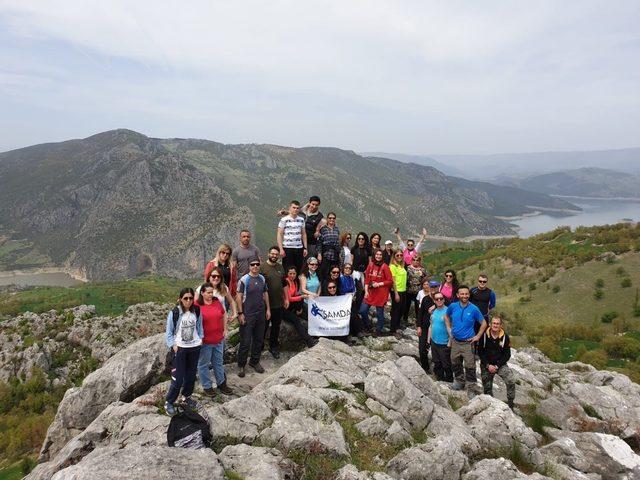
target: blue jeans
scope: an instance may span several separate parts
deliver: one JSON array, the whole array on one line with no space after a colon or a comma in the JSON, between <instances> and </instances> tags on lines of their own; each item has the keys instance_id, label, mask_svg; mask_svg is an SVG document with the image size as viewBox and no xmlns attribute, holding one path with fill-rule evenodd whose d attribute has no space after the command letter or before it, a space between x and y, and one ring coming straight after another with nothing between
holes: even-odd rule
<instances>
[{"instance_id":1,"label":"blue jeans","mask_svg":"<svg viewBox=\"0 0 640 480\"><path fill-rule=\"evenodd\" d=\"M359 312L364 326L367 330L371 330L371 323L368 314L370 307L367 303L363 301ZM384 325L384 307L375 307L377 320L376 332L381 333L383 329Z\"/></svg>"},{"instance_id":2,"label":"blue jeans","mask_svg":"<svg viewBox=\"0 0 640 480\"><path fill-rule=\"evenodd\" d=\"M213 386L209 368L210 362L213 366L213 369L216 381L216 386L218 386L225 382L226 378L223 362L224 344L224 340L217 344L201 344L200 355L198 363L198 373L200 381L204 389L209 389Z\"/></svg>"}]
</instances>

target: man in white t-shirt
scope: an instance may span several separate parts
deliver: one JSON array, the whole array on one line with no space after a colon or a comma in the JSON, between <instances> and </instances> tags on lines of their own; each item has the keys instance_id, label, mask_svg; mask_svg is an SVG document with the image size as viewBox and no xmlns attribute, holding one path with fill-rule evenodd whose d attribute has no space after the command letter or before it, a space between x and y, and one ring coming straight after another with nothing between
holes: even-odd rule
<instances>
[{"instance_id":1,"label":"man in white t-shirt","mask_svg":"<svg viewBox=\"0 0 640 480\"><path fill-rule=\"evenodd\" d=\"M298 214L300 210L300 203L294 200L290 203L289 210L289 214L282 218L279 222L277 230L277 241L285 272L289 266L295 266L298 273L301 273L302 266L307 253L307 237L305 227L305 220Z\"/></svg>"}]
</instances>

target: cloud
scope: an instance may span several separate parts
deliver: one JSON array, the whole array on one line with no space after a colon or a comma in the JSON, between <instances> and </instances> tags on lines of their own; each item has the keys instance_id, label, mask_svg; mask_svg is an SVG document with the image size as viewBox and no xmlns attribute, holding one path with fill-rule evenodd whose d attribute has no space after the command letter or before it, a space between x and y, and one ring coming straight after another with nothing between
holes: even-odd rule
<instances>
[{"instance_id":1,"label":"cloud","mask_svg":"<svg viewBox=\"0 0 640 480\"><path fill-rule=\"evenodd\" d=\"M0 54L11 59L0 66L0 90L18 98L20 103L64 110L71 119L77 110L111 119L128 118L141 130L164 122L162 132L193 129L193 136L209 132L231 134L220 141L269 141L297 145L311 143L369 150L389 149L413 152L491 151L618 146L633 143L632 125L614 130L609 126L616 114L640 120L638 89L640 43L636 26L640 16L636 2L569 1L565 2L437 2L385 1L163 2L1 1L0 22L6 40ZM210 127L188 126L189 122L207 122ZM17 88L15 78L25 77L23 88Z\"/></svg>"}]
</instances>

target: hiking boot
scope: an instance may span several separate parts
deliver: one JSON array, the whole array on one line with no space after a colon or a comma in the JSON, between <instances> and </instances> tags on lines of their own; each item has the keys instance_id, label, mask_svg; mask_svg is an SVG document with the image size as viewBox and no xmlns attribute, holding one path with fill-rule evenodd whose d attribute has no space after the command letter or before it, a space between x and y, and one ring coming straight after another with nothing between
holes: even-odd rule
<instances>
[{"instance_id":1,"label":"hiking boot","mask_svg":"<svg viewBox=\"0 0 640 480\"><path fill-rule=\"evenodd\" d=\"M190 397L186 397L188 398L185 398L183 403L188 407L195 410L198 406L197 402L192 398Z\"/></svg>"},{"instance_id":2,"label":"hiking boot","mask_svg":"<svg viewBox=\"0 0 640 480\"><path fill-rule=\"evenodd\" d=\"M233 394L233 390L229 387L228 386L226 381L224 382L218 386L219 391L223 394L226 395L231 395Z\"/></svg>"},{"instance_id":3,"label":"hiking boot","mask_svg":"<svg viewBox=\"0 0 640 480\"><path fill-rule=\"evenodd\" d=\"M205 395L209 397L215 397L216 393L216 389L212 387L208 387L210 388L206 388L203 390Z\"/></svg>"},{"instance_id":4,"label":"hiking boot","mask_svg":"<svg viewBox=\"0 0 640 480\"><path fill-rule=\"evenodd\" d=\"M464 390L465 386L465 385L456 381L454 381L452 387L453 390L458 391Z\"/></svg>"},{"instance_id":5,"label":"hiking boot","mask_svg":"<svg viewBox=\"0 0 640 480\"><path fill-rule=\"evenodd\" d=\"M172 416L173 416L177 413L176 409L172 403L166 402L165 403L164 408L167 415Z\"/></svg>"},{"instance_id":6,"label":"hiking boot","mask_svg":"<svg viewBox=\"0 0 640 480\"><path fill-rule=\"evenodd\" d=\"M260 363L258 363L254 365L249 365L258 373L264 373L265 371L263 367L262 367Z\"/></svg>"},{"instance_id":7,"label":"hiking boot","mask_svg":"<svg viewBox=\"0 0 640 480\"><path fill-rule=\"evenodd\" d=\"M280 354L278 350L276 349L270 349L269 351L272 356L274 359L278 359L280 358Z\"/></svg>"},{"instance_id":8,"label":"hiking boot","mask_svg":"<svg viewBox=\"0 0 640 480\"><path fill-rule=\"evenodd\" d=\"M514 400L512 399L508 399L507 403L509 408L513 411L514 411Z\"/></svg>"},{"instance_id":9,"label":"hiking boot","mask_svg":"<svg viewBox=\"0 0 640 480\"><path fill-rule=\"evenodd\" d=\"M244 378L246 373L245 371L245 367L244 366L239 368L238 377L243 378Z\"/></svg>"}]
</instances>

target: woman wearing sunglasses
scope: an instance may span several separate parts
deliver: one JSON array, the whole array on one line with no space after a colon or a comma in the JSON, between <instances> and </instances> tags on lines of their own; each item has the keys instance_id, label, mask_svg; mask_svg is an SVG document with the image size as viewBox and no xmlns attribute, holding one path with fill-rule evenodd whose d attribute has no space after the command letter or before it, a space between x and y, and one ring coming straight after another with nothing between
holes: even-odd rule
<instances>
[{"instance_id":1,"label":"woman wearing sunglasses","mask_svg":"<svg viewBox=\"0 0 640 480\"><path fill-rule=\"evenodd\" d=\"M218 249L215 258L206 265L204 273L204 282L211 282L209 277L214 268L219 268L222 272L224 284L228 286L231 291L232 297L235 297L237 282L237 267L235 263L232 259L232 248L227 244L222 244Z\"/></svg>"},{"instance_id":2,"label":"woman wearing sunglasses","mask_svg":"<svg viewBox=\"0 0 640 480\"><path fill-rule=\"evenodd\" d=\"M431 320L426 337L425 345L421 350L426 349L426 345L431 345L431 349L434 373L439 381L453 382L453 376L451 360L451 344L449 335L446 326L445 317L447 308L444 302L444 296L439 292L433 296L435 307L431 313ZM421 339L425 334L419 327L418 334Z\"/></svg>"},{"instance_id":3,"label":"woman wearing sunglasses","mask_svg":"<svg viewBox=\"0 0 640 480\"><path fill-rule=\"evenodd\" d=\"M444 274L444 281L440 287L440 291L444 296L445 300L445 304L447 306L456 301L457 297L457 293L459 285L455 271L449 268Z\"/></svg>"},{"instance_id":4,"label":"woman wearing sunglasses","mask_svg":"<svg viewBox=\"0 0 640 480\"><path fill-rule=\"evenodd\" d=\"M369 264L370 258L369 242L367 234L363 232L359 232L356 236L355 244L351 250L354 270L364 273Z\"/></svg>"},{"instance_id":5,"label":"woman wearing sunglasses","mask_svg":"<svg viewBox=\"0 0 640 480\"><path fill-rule=\"evenodd\" d=\"M225 309L225 313L228 321L236 319L238 315L237 310L237 306L231 293L231 289L227 285L224 279L224 273L220 267L214 267L209 276L207 282L211 284L213 288L213 294L222 304ZM197 292L198 296L201 292Z\"/></svg>"},{"instance_id":6,"label":"woman wearing sunglasses","mask_svg":"<svg viewBox=\"0 0 640 480\"><path fill-rule=\"evenodd\" d=\"M373 260L366 269L365 274L365 295L359 312L365 329L371 331L371 323L369 319L368 313L371 306L376 307L376 312L377 322L375 335L382 335L385 320L384 317L384 307L389 297L389 292L393 284L393 279L389 267L383 261L382 251L378 249L374 253Z\"/></svg>"},{"instance_id":7,"label":"woman wearing sunglasses","mask_svg":"<svg viewBox=\"0 0 640 480\"><path fill-rule=\"evenodd\" d=\"M392 304L391 305L391 318L390 333L398 336L397 330L401 328L401 320L404 312L407 283L407 272L404 265L404 258L402 250L396 248L389 267L393 278L393 287L391 295Z\"/></svg>"},{"instance_id":8,"label":"woman wearing sunglasses","mask_svg":"<svg viewBox=\"0 0 640 480\"><path fill-rule=\"evenodd\" d=\"M329 282L333 282L337 285L337 290L336 294L340 296L343 292L340 291L340 277L341 271L339 265L333 265L329 271L327 278L322 282L321 291L321 295L324 296L328 295L327 287Z\"/></svg>"},{"instance_id":9,"label":"woman wearing sunglasses","mask_svg":"<svg viewBox=\"0 0 640 480\"><path fill-rule=\"evenodd\" d=\"M300 287L301 292L306 295L304 298L305 308L307 303L307 298L313 298L319 295L321 284L318 273L319 263L315 257L308 257L305 267L299 277Z\"/></svg>"},{"instance_id":10,"label":"woman wearing sunglasses","mask_svg":"<svg viewBox=\"0 0 640 480\"><path fill-rule=\"evenodd\" d=\"M307 330L303 325L300 318L305 310L305 303L302 301L308 299L310 295L300 292L300 284L295 266L289 266L285 278L283 279L284 295L285 295L284 304L283 319L288 323L292 324L299 336L305 343L307 347L311 347L318 343L318 340L310 336Z\"/></svg>"},{"instance_id":11,"label":"woman wearing sunglasses","mask_svg":"<svg viewBox=\"0 0 640 480\"><path fill-rule=\"evenodd\" d=\"M195 407L195 403L191 398L195 384L196 374L202 340L204 336L201 312L194 304L194 290L190 288L183 288L180 292L177 305L168 315L166 325L166 342L168 347L173 350L174 354L172 362L171 375L172 381L166 397L165 410L170 416L176 413L174 404L181 392L184 398L184 403L191 407Z\"/></svg>"}]
</instances>

